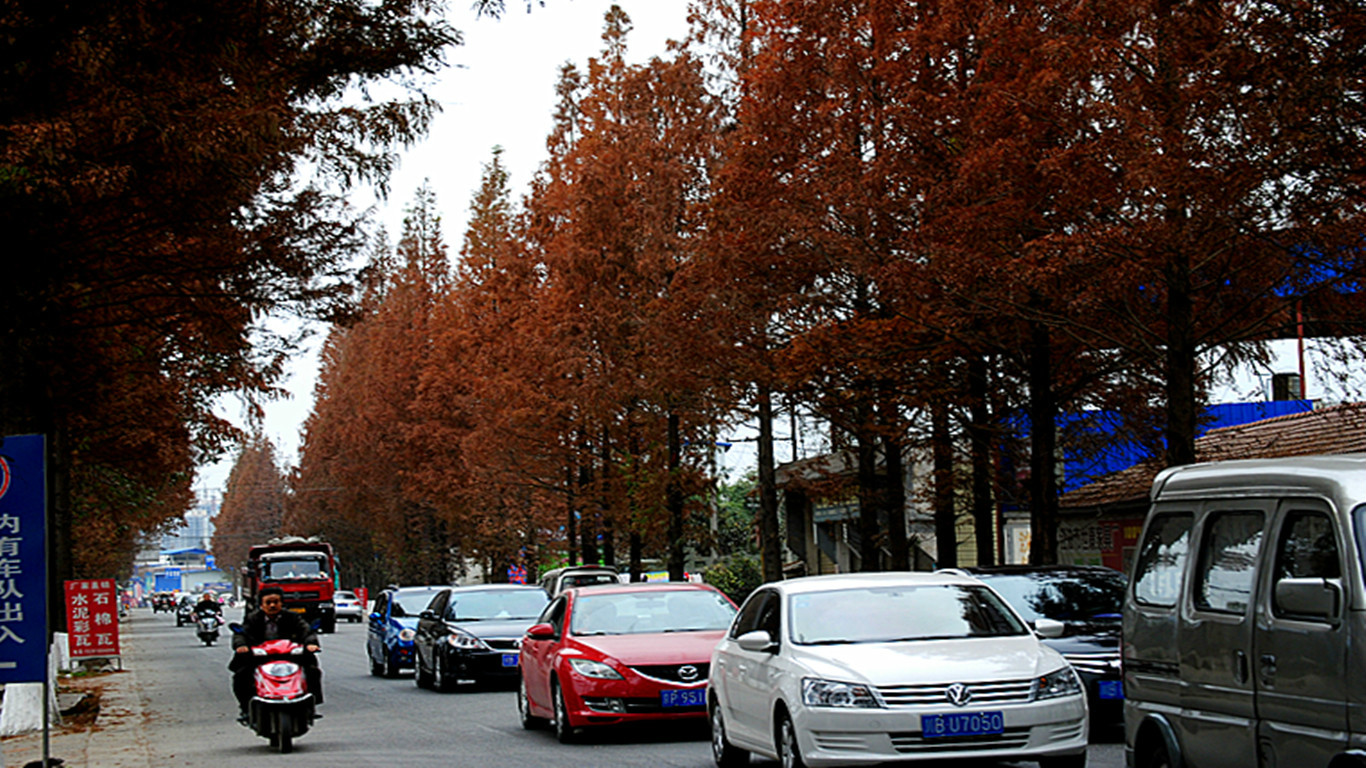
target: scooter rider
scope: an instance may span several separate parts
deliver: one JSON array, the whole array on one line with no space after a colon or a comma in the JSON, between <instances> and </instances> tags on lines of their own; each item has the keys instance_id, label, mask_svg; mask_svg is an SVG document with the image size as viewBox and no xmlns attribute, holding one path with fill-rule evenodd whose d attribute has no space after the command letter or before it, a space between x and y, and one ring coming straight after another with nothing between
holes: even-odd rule
<instances>
[{"instance_id":1,"label":"scooter rider","mask_svg":"<svg viewBox=\"0 0 1366 768\"><path fill-rule=\"evenodd\" d=\"M199 602L195 605L194 611L197 616L201 616L207 613L216 615L221 618L223 610L221 605L213 593L206 591L201 597Z\"/></svg>"},{"instance_id":2,"label":"scooter rider","mask_svg":"<svg viewBox=\"0 0 1366 768\"><path fill-rule=\"evenodd\" d=\"M233 690L239 704L239 722L246 723L248 705L254 693L253 672L256 666L251 655L251 647L269 640L288 639L303 646L306 652L301 659L308 690L313 694L316 705L322 703L321 671L313 654L320 649L317 636L312 627L300 615L283 610L283 591L277 587L266 587L259 592L259 609L251 612L244 619L242 632L233 634L232 642L235 652L228 666L233 673Z\"/></svg>"}]
</instances>

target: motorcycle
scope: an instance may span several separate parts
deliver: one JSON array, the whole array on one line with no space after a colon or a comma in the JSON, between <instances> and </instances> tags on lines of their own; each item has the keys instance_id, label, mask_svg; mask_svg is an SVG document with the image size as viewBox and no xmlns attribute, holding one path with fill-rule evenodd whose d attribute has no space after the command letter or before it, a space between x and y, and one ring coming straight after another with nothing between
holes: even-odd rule
<instances>
[{"instance_id":1,"label":"motorcycle","mask_svg":"<svg viewBox=\"0 0 1366 768\"><path fill-rule=\"evenodd\" d=\"M308 689L301 657L306 653L302 646L287 639L276 639L251 647L251 654L256 665L253 677L255 692L248 706L247 724L257 734L269 740L271 746L283 754L292 752L294 739L305 734L317 717L314 695ZM243 631L242 625L233 623L228 627L237 634Z\"/></svg>"},{"instance_id":2,"label":"motorcycle","mask_svg":"<svg viewBox=\"0 0 1366 768\"><path fill-rule=\"evenodd\" d=\"M176 626L180 627L186 624L195 624L194 609L193 603L187 600L181 603L176 609Z\"/></svg>"},{"instance_id":3,"label":"motorcycle","mask_svg":"<svg viewBox=\"0 0 1366 768\"><path fill-rule=\"evenodd\" d=\"M211 646L219 637L219 627L223 622L222 617L217 613L205 611L197 614L197 635L205 646Z\"/></svg>"}]
</instances>

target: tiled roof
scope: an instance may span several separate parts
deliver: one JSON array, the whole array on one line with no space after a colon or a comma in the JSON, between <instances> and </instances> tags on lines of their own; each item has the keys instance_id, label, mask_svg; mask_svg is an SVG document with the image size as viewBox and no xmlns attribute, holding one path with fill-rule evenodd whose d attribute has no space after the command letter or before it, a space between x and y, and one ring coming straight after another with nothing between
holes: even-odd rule
<instances>
[{"instance_id":1,"label":"tiled roof","mask_svg":"<svg viewBox=\"0 0 1366 768\"><path fill-rule=\"evenodd\" d=\"M1366 452L1366 403L1345 403L1305 412L1211 430L1195 442L1197 460L1202 462L1223 460ZM1063 495L1059 502L1063 509L1089 508L1146 498L1156 475L1165 466L1160 459L1150 459L1113 474Z\"/></svg>"}]
</instances>

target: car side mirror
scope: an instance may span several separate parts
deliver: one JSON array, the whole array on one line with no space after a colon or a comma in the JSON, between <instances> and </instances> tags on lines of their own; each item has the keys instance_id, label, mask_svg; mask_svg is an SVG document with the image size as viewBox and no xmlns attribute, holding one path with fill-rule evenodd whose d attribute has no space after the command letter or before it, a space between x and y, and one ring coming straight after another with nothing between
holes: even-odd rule
<instances>
[{"instance_id":1,"label":"car side mirror","mask_svg":"<svg viewBox=\"0 0 1366 768\"><path fill-rule=\"evenodd\" d=\"M1274 592L1276 607L1282 612L1296 616L1324 619L1334 618L1338 615L1341 602L1341 586L1334 580L1319 577L1283 578L1275 584Z\"/></svg>"},{"instance_id":2,"label":"car side mirror","mask_svg":"<svg viewBox=\"0 0 1366 768\"><path fill-rule=\"evenodd\" d=\"M766 630L755 630L739 636L736 641L741 648L748 651L758 652L763 651L770 651L776 649L777 645Z\"/></svg>"},{"instance_id":3,"label":"car side mirror","mask_svg":"<svg viewBox=\"0 0 1366 768\"><path fill-rule=\"evenodd\" d=\"M554 627L548 623L539 623L533 625L527 629L526 634L527 638L535 640L542 640L553 639L555 635Z\"/></svg>"},{"instance_id":4,"label":"car side mirror","mask_svg":"<svg viewBox=\"0 0 1366 768\"><path fill-rule=\"evenodd\" d=\"M381 614L377 612L374 612L369 615L370 620L374 622L378 622L382 620Z\"/></svg>"},{"instance_id":5,"label":"car side mirror","mask_svg":"<svg viewBox=\"0 0 1366 768\"><path fill-rule=\"evenodd\" d=\"M1042 617L1036 620L1034 627L1034 631L1039 637L1049 639L1054 639L1062 636L1066 626L1063 622L1056 620Z\"/></svg>"}]
</instances>

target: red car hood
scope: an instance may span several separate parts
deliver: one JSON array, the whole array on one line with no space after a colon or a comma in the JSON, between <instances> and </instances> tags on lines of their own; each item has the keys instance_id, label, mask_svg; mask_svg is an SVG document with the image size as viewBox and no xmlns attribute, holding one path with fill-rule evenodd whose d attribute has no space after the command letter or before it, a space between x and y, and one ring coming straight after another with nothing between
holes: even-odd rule
<instances>
[{"instance_id":1,"label":"red car hood","mask_svg":"<svg viewBox=\"0 0 1366 768\"><path fill-rule=\"evenodd\" d=\"M595 650L599 653L629 666L660 664L708 663L713 649L725 634L725 630L706 631L574 637L577 644Z\"/></svg>"}]
</instances>

